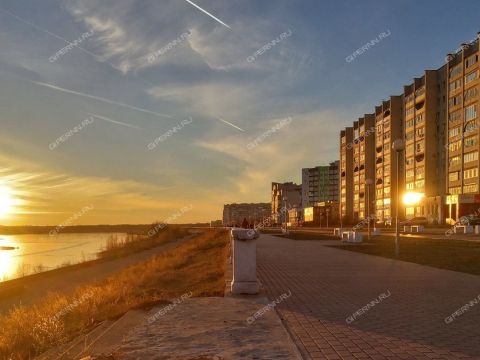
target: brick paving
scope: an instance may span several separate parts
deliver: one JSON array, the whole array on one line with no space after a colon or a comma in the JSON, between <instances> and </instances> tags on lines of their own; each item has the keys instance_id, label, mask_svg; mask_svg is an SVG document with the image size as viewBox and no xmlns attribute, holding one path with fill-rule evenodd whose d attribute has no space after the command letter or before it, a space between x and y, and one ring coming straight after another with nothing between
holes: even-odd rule
<instances>
[{"instance_id":1,"label":"brick paving","mask_svg":"<svg viewBox=\"0 0 480 360\"><path fill-rule=\"evenodd\" d=\"M331 248L325 245L331 243L326 241L298 241L280 238L269 235L262 235L258 242L258 277L271 301L290 290L293 295L275 307L301 353L305 359L480 359L480 301L449 324L444 319L480 295L480 277L451 271ZM347 323L347 318L376 299L384 292L391 295L376 303L352 322Z\"/></svg>"}]
</instances>

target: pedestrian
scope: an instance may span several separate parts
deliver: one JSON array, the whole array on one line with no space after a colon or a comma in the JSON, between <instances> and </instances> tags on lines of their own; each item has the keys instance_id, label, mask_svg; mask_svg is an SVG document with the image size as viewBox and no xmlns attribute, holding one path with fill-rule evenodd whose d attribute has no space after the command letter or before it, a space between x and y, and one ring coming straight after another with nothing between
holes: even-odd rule
<instances>
[{"instance_id":1,"label":"pedestrian","mask_svg":"<svg viewBox=\"0 0 480 360\"><path fill-rule=\"evenodd\" d=\"M242 228L247 229L248 229L249 225L249 223L247 219L245 217L242 223Z\"/></svg>"}]
</instances>

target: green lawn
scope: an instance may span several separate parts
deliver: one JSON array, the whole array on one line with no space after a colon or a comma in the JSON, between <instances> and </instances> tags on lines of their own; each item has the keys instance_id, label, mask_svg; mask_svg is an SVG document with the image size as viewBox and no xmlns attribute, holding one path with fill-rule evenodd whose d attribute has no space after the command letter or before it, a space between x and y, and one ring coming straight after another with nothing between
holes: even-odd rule
<instances>
[{"instance_id":1,"label":"green lawn","mask_svg":"<svg viewBox=\"0 0 480 360\"><path fill-rule=\"evenodd\" d=\"M400 242L400 254L398 258L400 260L426 265L438 268L468 273L476 275L480 275L480 242L476 242L448 239L439 239L417 238L401 237ZM395 258L394 237L379 236L381 237L373 237L369 243L357 244L347 244L331 245L336 248L389 258Z\"/></svg>"}]
</instances>

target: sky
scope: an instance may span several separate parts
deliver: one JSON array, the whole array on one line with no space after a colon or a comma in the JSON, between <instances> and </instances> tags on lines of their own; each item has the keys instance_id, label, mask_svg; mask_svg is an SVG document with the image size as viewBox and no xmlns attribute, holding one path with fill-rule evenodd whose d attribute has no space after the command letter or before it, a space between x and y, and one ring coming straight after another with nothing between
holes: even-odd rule
<instances>
[{"instance_id":1,"label":"sky","mask_svg":"<svg viewBox=\"0 0 480 360\"><path fill-rule=\"evenodd\" d=\"M270 202L271 182L301 181L301 168L328 164L338 158L339 131L392 95L397 95L426 69L436 69L444 64L445 55L476 37L480 7L478 0L404 0L400 1L370 0L280 0L270 1L236 0L1 0L0 8L0 225L29 225L150 223L167 219L182 223L221 219L223 204L237 202ZM388 34L362 53L347 58L382 33Z\"/></svg>"}]
</instances>

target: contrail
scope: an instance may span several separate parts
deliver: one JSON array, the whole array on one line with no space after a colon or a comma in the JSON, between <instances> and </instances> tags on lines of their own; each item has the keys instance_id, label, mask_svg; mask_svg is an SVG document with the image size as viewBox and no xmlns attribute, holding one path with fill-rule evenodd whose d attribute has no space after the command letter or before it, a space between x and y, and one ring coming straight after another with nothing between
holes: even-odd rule
<instances>
[{"instance_id":1,"label":"contrail","mask_svg":"<svg viewBox=\"0 0 480 360\"><path fill-rule=\"evenodd\" d=\"M243 132L244 132L246 131L237 126L223 119L219 118L217 119L239 130Z\"/></svg>"},{"instance_id":2,"label":"contrail","mask_svg":"<svg viewBox=\"0 0 480 360\"><path fill-rule=\"evenodd\" d=\"M134 125L118 121L111 119L107 117L102 116L92 113L87 113L87 115L109 122L120 125L141 130L142 128L139 127Z\"/></svg>"},{"instance_id":3,"label":"contrail","mask_svg":"<svg viewBox=\"0 0 480 360\"><path fill-rule=\"evenodd\" d=\"M221 24L226 27L230 29L231 29L231 27L213 15L202 8L191 1L189 0L184 0L186 1L198 9L214 19Z\"/></svg>"},{"instance_id":4,"label":"contrail","mask_svg":"<svg viewBox=\"0 0 480 360\"><path fill-rule=\"evenodd\" d=\"M83 93L67 89L46 83L34 81L31 81L32 83L62 92L80 96L96 100L102 102L115 105L121 106L130 109L150 114L161 117L173 118L172 116L155 112L141 108L130 105L123 103L96 96Z\"/></svg>"},{"instance_id":5,"label":"contrail","mask_svg":"<svg viewBox=\"0 0 480 360\"><path fill-rule=\"evenodd\" d=\"M69 45L71 45L91 56L98 62L103 64L104 63L108 64L112 68L117 71L121 71L115 65L110 62L106 60L99 60L97 55L90 51L82 47L77 44L72 43L68 40L61 36L56 34L33 23L21 17L2 8L0 8L0 11L12 17L21 22L34 28L35 29L45 33L57 39L61 40L65 42ZM147 85L155 87L156 85L145 79L141 77L135 76L140 80L147 84Z\"/></svg>"},{"instance_id":6,"label":"contrail","mask_svg":"<svg viewBox=\"0 0 480 360\"><path fill-rule=\"evenodd\" d=\"M0 7L0 11L3 12L19 21L32 27L47 34L65 42L69 45L71 45L88 54L96 58L98 57L93 53L78 45L77 45L58 35L49 31L49 30L42 28L27 20L22 18L17 15L10 12ZM113 67L113 65L107 62L109 65Z\"/></svg>"}]
</instances>

